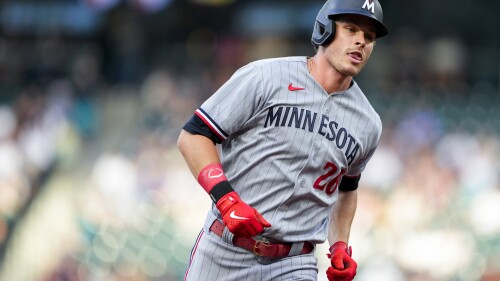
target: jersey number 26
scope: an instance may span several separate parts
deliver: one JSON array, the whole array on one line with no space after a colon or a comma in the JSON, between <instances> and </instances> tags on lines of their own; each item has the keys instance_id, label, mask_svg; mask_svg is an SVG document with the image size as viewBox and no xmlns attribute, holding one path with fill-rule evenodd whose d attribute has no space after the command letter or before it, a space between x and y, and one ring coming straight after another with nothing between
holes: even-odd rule
<instances>
[{"instance_id":1,"label":"jersey number 26","mask_svg":"<svg viewBox=\"0 0 500 281\"><path fill-rule=\"evenodd\" d=\"M323 168L326 172L317 178L313 185L314 188L320 190L324 191L329 195L333 194L337 188L339 184L341 177L345 174L346 170L346 169L342 168L339 174L333 178L329 180L326 180L329 178L337 172L338 168L335 164L331 162L327 162Z\"/></svg>"}]
</instances>

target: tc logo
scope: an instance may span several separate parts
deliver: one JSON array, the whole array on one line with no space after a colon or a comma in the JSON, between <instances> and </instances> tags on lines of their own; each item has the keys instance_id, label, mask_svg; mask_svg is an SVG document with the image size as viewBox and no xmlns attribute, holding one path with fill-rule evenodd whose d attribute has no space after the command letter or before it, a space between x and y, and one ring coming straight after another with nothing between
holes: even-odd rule
<instances>
[{"instance_id":1,"label":"tc logo","mask_svg":"<svg viewBox=\"0 0 500 281\"><path fill-rule=\"evenodd\" d=\"M375 4L373 0L365 0L364 4L363 4L362 8L368 10L373 14L374 14L374 8L375 8L374 6Z\"/></svg>"}]
</instances>

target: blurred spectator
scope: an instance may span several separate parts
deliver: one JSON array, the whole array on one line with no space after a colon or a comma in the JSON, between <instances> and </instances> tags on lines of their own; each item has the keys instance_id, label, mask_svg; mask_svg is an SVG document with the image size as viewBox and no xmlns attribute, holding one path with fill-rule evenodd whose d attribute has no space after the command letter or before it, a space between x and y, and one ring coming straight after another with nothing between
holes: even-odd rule
<instances>
[{"instance_id":1,"label":"blurred spectator","mask_svg":"<svg viewBox=\"0 0 500 281\"><path fill-rule=\"evenodd\" d=\"M426 68L424 72L426 76L424 80L429 81L437 86L442 86L447 87L451 86L454 82L463 80L465 78L465 74L467 55L467 51L465 46L456 36L452 36L447 34L448 35L437 36L427 43L424 58L426 64Z\"/></svg>"}]
</instances>

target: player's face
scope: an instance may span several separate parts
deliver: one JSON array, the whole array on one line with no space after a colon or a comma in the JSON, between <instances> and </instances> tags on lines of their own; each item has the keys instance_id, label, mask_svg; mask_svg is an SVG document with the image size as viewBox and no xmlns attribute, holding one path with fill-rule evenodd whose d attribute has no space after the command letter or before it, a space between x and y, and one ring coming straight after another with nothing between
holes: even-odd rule
<instances>
[{"instance_id":1,"label":"player's face","mask_svg":"<svg viewBox=\"0 0 500 281\"><path fill-rule=\"evenodd\" d=\"M363 16L349 15L340 17L336 21L336 31L334 39L331 44L326 47L325 52L330 65L343 75L348 76L354 76L362 70L372 53L376 38L375 27L370 19Z\"/></svg>"}]
</instances>

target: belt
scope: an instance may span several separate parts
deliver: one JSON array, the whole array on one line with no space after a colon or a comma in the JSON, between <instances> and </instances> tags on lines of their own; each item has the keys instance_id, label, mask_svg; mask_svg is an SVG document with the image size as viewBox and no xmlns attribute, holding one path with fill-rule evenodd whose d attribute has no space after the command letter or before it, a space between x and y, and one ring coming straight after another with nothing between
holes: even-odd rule
<instances>
[{"instance_id":1,"label":"belt","mask_svg":"<svg viewBox=\"0 0 500 281\"><path fill-rule=\"evenodd\" d=\"M290 251L293 243L271 243L266 241L256 240L252 238L247 238L235 236L234 235L233 242L234 245L248 250L249 251L254 253L255 255L270 258L283 258L289 256ZM211 226L209 230L222 238L223 233L225 226L223 223L216 219ZM311 253L314 249L314 245L309 242L304 242L303 247L299 254L301 255Z\"/></svg>"}]
</instances>

